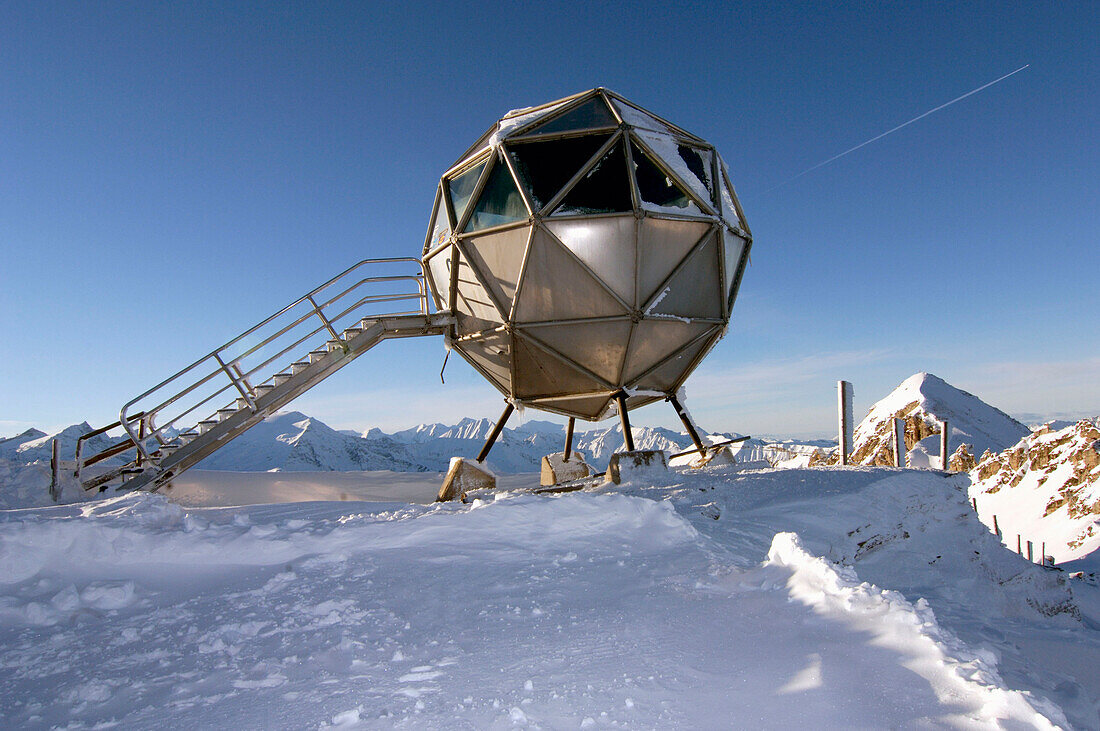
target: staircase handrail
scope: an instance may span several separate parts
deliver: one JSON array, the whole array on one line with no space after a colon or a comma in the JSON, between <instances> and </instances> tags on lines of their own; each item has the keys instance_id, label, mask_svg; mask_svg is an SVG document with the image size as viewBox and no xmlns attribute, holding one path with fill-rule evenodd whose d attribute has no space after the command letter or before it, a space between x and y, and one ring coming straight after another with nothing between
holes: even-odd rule
<instances>
[{"instance_id":1,"label":"staircase handrail","mask_svg":"<svg viewBox=\"0 0 1100 731\"><path fill-rule=\"evenodd\" d=\"M188 414L222 394L235 388L251 406L251 400L247 379L304 342L326 329L334 339L340 339L332 324L365 304L417 300L418 308L390 313L385 315L429 314L429 300L425 284L423 261L414 257L392 257L377 259L365 259L350 267L235 337L126 403L120 410L119 422L140 454L147 460L154 461L144 443L153 437L163 444L162 433L184 414ZM420 271L418 275L363 277L319 304L314 296L366 265L415 263ZM236 364L314 316L320 320L321 325L247 372L242 372ZM334 316L326 318L325 309L366 283L415 281L416 292L366 295ZM156 417L159 412L214 379L223 372L231 382L168 423L157 426ZM225 351L297 307L308 302L311 310L226 363L221 356ZM218 364L214 369L153 407L144 409L141 415L127 415L130 408L211 360ZM140 436L134 429L133 421L141 421L142 427Z\"/></svg>"}]
</instances>

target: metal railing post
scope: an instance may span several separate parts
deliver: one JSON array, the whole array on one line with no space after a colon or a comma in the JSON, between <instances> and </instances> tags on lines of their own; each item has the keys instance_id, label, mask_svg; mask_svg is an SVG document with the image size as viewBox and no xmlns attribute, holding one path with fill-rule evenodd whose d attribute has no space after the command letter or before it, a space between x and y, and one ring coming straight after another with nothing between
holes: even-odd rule
<instances>
[{"instance_id":1,"label":"metal railing post","mask_svg":"<svg viewBox=\"0 0 1100 731\"><path fill-rule=\"evenodd\" d=\"M217 352L213 355L232 383L241 395L252 412L256 412L257 408L249 392L234 375L230 369L224 362ZM236 362L232 365L239 372Z\"/></svg>"},{"instance_id":2,"label":"metal railing post","mask_svg":"<svg viewBox=\"0 0 1100 731\"><path fill-rule=\"evenodd\" d=\"M334 340L340 340L339 336L335 329L332 326L328 319L324 316L312 295L308 295L307 299L313 307L314 311L324 324Z\"/></svg>"}]
</instances>

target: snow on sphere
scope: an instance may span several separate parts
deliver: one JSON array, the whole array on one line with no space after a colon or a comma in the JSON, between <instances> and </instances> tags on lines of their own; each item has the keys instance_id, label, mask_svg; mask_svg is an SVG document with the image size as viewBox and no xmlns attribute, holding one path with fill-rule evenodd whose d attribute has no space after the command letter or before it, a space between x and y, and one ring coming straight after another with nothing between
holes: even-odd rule
<instances>
[{"instance_id":1,"label":"snow on sphere","mask_svg":"<svg viewBox=\"0 0 1100 731\"><path fill-rule=\"evenodd\" d=\"M437 307L456 313L452 347L514 403L589 420L606 417L612 397L623 389L631 409L675 392L724 333L752 242L723 161L712 145L601 87L540 106L512 111L487 131L440 179L423 254L428 284Z\"/></svg>"}]
</instances>

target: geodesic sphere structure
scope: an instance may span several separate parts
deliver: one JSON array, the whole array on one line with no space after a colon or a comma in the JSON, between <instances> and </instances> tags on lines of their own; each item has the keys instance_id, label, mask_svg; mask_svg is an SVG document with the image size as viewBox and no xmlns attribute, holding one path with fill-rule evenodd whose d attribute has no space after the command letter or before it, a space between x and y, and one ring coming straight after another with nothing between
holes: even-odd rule
<instances>
[{"instance_id":1,"label":"geodesic sphere structure","mask_svg":"<svg viewBox=\"0 0 1100 731\"><path fill-rule=\"evenodd\" d=\"M450 343L469 363L515 403L588 420L606 417L615 394L624 391L628 410L674 393L725 332L751 244L751 235L722 160L712 145L602 87L540 106L513 111L494 125L443 175L437 192L423 255L428 284L437 307L456 313Z\"/></svg>"}]
</instances>

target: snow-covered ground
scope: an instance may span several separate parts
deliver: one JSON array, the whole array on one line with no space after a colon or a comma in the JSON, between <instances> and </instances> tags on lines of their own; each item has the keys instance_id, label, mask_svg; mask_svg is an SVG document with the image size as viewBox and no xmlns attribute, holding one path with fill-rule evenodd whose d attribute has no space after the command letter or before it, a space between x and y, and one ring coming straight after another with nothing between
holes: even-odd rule
<instances>
[{"instance_id":1,"label":"snow-covered ground","mask_svg":"<svg viewBox=\"0 0 1100 731\"><path fill-rule=\"evenodd\" d=\"M966 477L886 468L751 469L721 466L560 495L537 495L521 488L480 495L469 504L335 501L211 508L182 507L159 495L135 494L73 505L0 511L0 725L7 727L319 728L328 727L482 728L979 727L1098 727L1100 640L1097 588L1028 563L1002 547L967 507ZM196 482L224 480L220 473L194 473Z\"/></svg>"}]
</instances>

